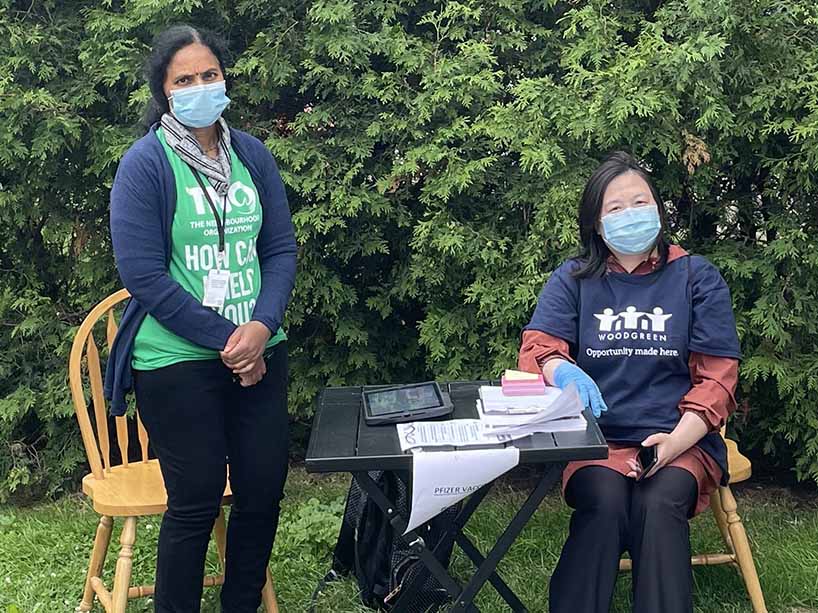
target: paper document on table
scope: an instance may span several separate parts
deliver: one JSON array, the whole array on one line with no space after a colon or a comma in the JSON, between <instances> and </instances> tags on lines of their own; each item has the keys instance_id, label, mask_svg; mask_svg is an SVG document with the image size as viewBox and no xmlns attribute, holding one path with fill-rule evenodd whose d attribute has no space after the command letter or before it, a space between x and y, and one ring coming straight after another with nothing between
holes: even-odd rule
<instances>
[{"instance_id":1,"label":"paper document on table","mask_svg":"<svg viewBox=\"0 0 818 613\"><path fill-rule=\"evenodd\" d=\"M551 387L546 387L545 392L541 394L521 396L509 396L504 394L501 386L480 386L479 391L479 397L483 404L485 412L489 414L494 413L507 414L524 413L537 413L548 410L562 393L559 388Z\"/></svg>"},{"instance_id":2,"label":"paper document on table","mask_svg":"<svg viewBox=\"0 0 818 613\"><path fill-rule=\"evenodd\" d=\"M449 507L476 491L482 486L503 474L519 463L519 451L516 447L510 446L505 448L493 449L446 451L417 451L413 453L412 496L412 503L408 525L405 533L428 521Z\"/></svg>"},{"instance_id":3,"label":"paper document on table","mask_svg":"<svg viewBox=\"0 0 818 613\"><path fill-rule=\"evenodd\" d=\"M553 433L575 431L585 431L587 427L587 420L581 415L574 417L570 417L553 420L541 423L536 423L517 426L512 425L500 426L487 426L487 431L500 436L510 436L515 440L534 434L541 433Z\"/></svg>"},{"instance_id":4,"label":"paper document on table","mask_svg":"<svg viewBox=\"0 0 818 613\"><path fill-rule=\"evenodd\" d=\"M587 424L582 414L583 406L575 385L569 385L566 390L560 393L550 404L548 408L533 414L509 414L487 413L479 399L475 402L481 421L485 424L488 431L495 434L508 434L513 436L538 432L554 432L578 430L584 430Z\"/></svg>"},{"instance_id":5,"label":"paper document on table","mask_svg":"<svg viewBox=\"0 0 818 613\"><path fill-rule=\"evenodd\" d=\"M488 431L482 421L478 419L456 419L444 421L425 421L396 424L400 447L403 452L409 449L448 446L455 447L496 445L509 442L527 435L522 433L516 436L509 434L496 433Z\"/></svg>"}]
</instances>

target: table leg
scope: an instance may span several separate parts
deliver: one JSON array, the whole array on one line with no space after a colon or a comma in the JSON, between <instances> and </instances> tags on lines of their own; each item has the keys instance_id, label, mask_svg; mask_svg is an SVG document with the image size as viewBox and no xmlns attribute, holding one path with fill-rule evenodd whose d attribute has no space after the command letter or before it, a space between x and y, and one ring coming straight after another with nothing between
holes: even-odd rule
<instances>
[{"instance_id":1,"label":"table leg","mask_svg":"<svg viewBox=\"0 0 818 613\"><path fill-rule=\"evenodd\" d=\"M461 532L471 516L476 510L491 488L493 481L482 487L468 498L453 521L451 527L443 533L433 551L434 558L439 559L439 552L444 551L449 548L463 536ZM411 603L416 594L421 588L430 573L429 569L424 565L415 575L410 582L403 586L392 613L402 613L405 603ZM459 585L456 593L448 592L453 601L462 590Z\"/></svg>"},{"instance_id":2,"label":"table leg","mask_svg":"<svg viewBox=\"0 0 818 613\"><path fill-rule=\"evenodd\" d=\"M417 554L427 568L447 591L451 598L456 598L461 591L461 586L448 574L447 570L433 554L416 532L412 531L403 536L403 534L408 522L394 509L394 503L390 501L366 472L358 472L353 474L364 490L387 516L395 532L406 542L417 549Z\"/></svg>"},{"instance_id":3,"label":"table leg","mask_svg":"<svg viewBox=\"0 0 818 613\"><path fill-rule=\"evenodd\" d=\"M562 471L562 465L548 465L537 485L520 509L514 516L506 529L480 565L457 599L449 613L464 613L470 609L473 600L483 585L495 572L497 566L552 487L558 482ZM512 608L517 613L526 612L525 608ZM513 607L512 603L507 600L508 604Z\"/></svg>"},{"instance_id":4,"label":"table leg","mask_svg":"<svg viewBox=\"0 0 818 613\"><path fill-rule=\"evenodd\" d=\"M503 599L511 608L514 612L527 610L513 591L497 573L495 569L490 576L489 574L488 580ZM477 569L484 563L486 559L479 551L476 547L465 535L462 534L456 539L456 543L472 562Z\"/></svg>"},{"instance_id":5,"label":"table leg","mask_svg":"<svg viewBox=\"0 0 818 613\"><path fill-rule=\"evenodd\" d=\"M497 566L553 486L559 481L563 465L548 465L536 486L485 558L462 532L466 524L488 492L492 484L486 485L469 497L454 521L452 527L444 533L434 551L430 550L416 532L412 531L401 537L411 546L415 547L418 555L425 567L424 571L417 574L412 581L401 590L401 594L393 609L394 613L402 613L412 597L422 585L426 576L425 572L429 572L440 582L455 603L449 613L476 613L480 611L472 602L486 581L490 581L502 598L515 613L527 613L527 609L496 571ZM434 554L440 549L451 545L452 541L456 542L478 569L464 588L460 586L450 575ZM401 536L408 523L394 508L394 503L390 501L366 472L358 472L353 474L363 489L389 518L393 528Z\"/></svg>"}]
</instances>

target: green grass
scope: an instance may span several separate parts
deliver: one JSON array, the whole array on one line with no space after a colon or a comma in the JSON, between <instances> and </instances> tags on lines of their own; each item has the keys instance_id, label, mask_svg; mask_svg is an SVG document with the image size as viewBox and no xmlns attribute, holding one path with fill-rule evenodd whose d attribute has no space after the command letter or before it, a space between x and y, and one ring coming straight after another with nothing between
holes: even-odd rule
<instances>
[{"instance_id":1,"label":"green grass","mask_svg":"<svg viewBox=\"0 0 818 613\"><path fill-rule=\"evenodd\" d=\"M0 613L23 613L73 611L79 600L97 517L87 502L79 496L69 496L57 502L29 508L0 507ZM735 489L741 513L751 539L769 611L779 613L818 612L818 499L796 496L784 489L749 485ZM315 582L326 572L338 527L347 481L339 477L317 477L292 469L281 524L271 565L281 608L286 613L306 611ZM500 566L501 573L533 613L547 611L547 584L567 529L569 511L554 492L545 501ZM730 567L709 567L694 570L696 612L729 613L751 611L739 574ZM507 482L496 489L470 523L469 535L484 552L504 527L524 494ZM159 518L153 517L139 521L134 559L134 581L151 583ZM355 582L351 580L328 586L319 602L318 612L335 613L368 611L357 603ZM694 552L718 551L720 537L709 512L693 520L692 535ZM479 594L478 604L484 612L508 611L490 586ZM613 611L629 612L630 575L621 575ZM202 612L218 612L217 589L206 589ZM451 568L462 578L471 569L463 554L456 554ZM150 600L132 601L128 612L152 612ZM109 582L116 555L112 549L105 565ZM207 565L214 570L216 558L212 551Z\"/></svg>"}]
</instances>

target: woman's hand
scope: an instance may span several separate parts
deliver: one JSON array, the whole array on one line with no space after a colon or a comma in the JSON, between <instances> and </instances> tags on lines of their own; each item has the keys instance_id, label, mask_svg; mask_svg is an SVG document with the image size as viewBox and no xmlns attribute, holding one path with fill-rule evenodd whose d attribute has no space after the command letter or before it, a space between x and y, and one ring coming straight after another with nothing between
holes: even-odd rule
<instances>
[{"instance_id":1,"label":"woman's hand","mask_svg":"<svg viewBox=\"0 0 818 613\"><path fill-rule=\"evenodd\" d=\"M253 365L251 370L248 372L239 376L239 382L242 387L249 387L259 382L266 373L266 364L264 358L260 357Z\"/></svg>"},{"instance_id":2,"label":"woman's hand","mask_svg":"<svg viewBox=\"0 0 818 613\"><path fill-rule=\"evenodd\" d=\"M561 359L555 359L545 363L544 372L546 379L551 381L556 386L563 390L571 383L575 384L583 405L591 409L595 417L600 417L602 412L608 410L598 387L591 377L575 364ZM555 362L559 362L554 369Z\"/></svg>"},{"instance_id":3,"label":"woman's hand","mask_svg":"<svg viewBox=\"0 0 818 613\"><path fill-rule=\"evenodd\" d=\"M259 358L262 356L265 346L271 335L270 331L263 323L256 321L251 321L238 327L230 336L224 349L220 354L223 362L233 373L241 375L251 372Z\"/></svg>"},{"instance_id":4,"label":"woman's hand","mask_svg":"<svg viewBox=\"0 0 818 613\"><path fill-rule=\"evenodd\" d=\"M642 443L642 447L650 447L655 445L657 449L657 461L654 467L642 478L649 478L662 468L671 463L694 445L708 433L708 427L702 419L691 412L686 412L682 417L674 430L670 433L656 433L646 438ZM633 458L627 461L630 471L627 476L635 478L643 471L637 459Z\"/></svg>"},{"instance_id":5,"label":"woman's hand","mask_svg":"<svg viewBox=\"0 0 818 613\"><path fill-rule=\"evenodd\" d=\"M649 478L662 468L673 461L687 449L680 448L678 440L673 437L673 434L663 433L656 433L645 439L642 443L642 447L649 447L656 446L657 461L653 468L642 478ZM638 477L642 472L642 468L637 458L632 458L627 460L628 465L631 470L627 476L634 478Z\"/></svg>"}]
</instances>

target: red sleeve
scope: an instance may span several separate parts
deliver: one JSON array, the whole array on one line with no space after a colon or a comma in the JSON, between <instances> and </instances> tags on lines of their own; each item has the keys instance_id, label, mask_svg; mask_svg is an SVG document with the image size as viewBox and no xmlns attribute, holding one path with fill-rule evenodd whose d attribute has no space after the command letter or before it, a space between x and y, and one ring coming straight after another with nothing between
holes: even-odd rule
<instances>
[{"instance_id":1,"label":"red sleeve","mask_svg":"<svg viewBox=\"0 0 818 613\"><path fill-rule=\"evenodd\" d=\"M522 336L521 346L518 357L518 369L523 371L541 374L544 363L552 358L562 358L573 363L575 361L570 357L568 341L538 330L524 330Z\"/></svg>"},{"instance_id":2,"label":"red sleeve","mask_svg":"<svg viewBox=\"0 0 818 613\"><path fill-rule=\"evenodd\" d=\"M693 411L707 424L710 431L716 431L723 426L728 416L736 410L735 392L738 380L738 359L714 356L691 351L689 358L689 365L692 387L679 403L679 408L682 413Z\"/></svg>"}]
</instances>

